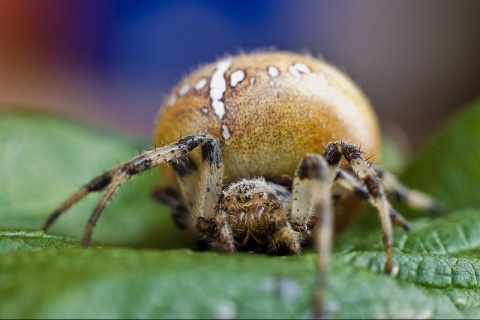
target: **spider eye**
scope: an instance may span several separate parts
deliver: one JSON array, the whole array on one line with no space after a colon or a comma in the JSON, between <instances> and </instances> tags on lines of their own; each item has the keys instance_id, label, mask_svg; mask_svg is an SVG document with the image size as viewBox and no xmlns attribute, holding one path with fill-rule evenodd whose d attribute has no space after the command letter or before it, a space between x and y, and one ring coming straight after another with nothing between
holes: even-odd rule
<instances>
[{"instance_id":1,"label":"spider eye","mask_svg":"<svg viewBox=\"0 0 480 320\"><path fill-rule=\"evenodd\" d=\"M251 198L251 196L245 193L239 193L241 194L236 195L236 200L240 202L245 202L250 200Z\"/></svg>"},{"instance_id":2,"label":"spider eye","mask_svg":"<svg viewBox=\"0 0 480 320\"><path fill-rule=\"evenodd\" d=\"M259 192L261 193L258 193L258 196L262 198L264 197L264 193L263 192Z\"/></svg>"}]
</instances>

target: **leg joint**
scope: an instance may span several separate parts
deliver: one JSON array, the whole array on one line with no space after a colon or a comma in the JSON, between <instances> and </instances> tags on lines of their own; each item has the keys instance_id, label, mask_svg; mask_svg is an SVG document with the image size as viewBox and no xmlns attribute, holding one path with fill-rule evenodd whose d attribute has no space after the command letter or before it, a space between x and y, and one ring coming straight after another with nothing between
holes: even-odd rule
<instances>
[{"instance_id":1,"label":"leg joint","mask_svg":"<svg viewBox=\"0 0 480 320\"><path fill-rule=\"evenodd\" d=\"M112 179L111 173L109 172L105 172L104 174L95 178L85 186L88 192L93 192L102 190L109 185Z\"/></svg>"}]
</instances>

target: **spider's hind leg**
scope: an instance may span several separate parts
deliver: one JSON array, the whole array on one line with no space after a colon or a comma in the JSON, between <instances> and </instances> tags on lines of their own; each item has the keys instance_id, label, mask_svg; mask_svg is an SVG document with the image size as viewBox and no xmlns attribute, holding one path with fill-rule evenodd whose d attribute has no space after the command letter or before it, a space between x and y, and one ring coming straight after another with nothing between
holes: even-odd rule
<instances>
[{"instance_id":1,"label":"spider's hind leg","mask_svg":"<svg viewBox=\"0 0 480 320\"><path fill-rule=\"evenodd\" d=\"M347 193L354 194L359 198L363 200L368 201L374 206L375 206L366 188L360 181L358 178L348 171L338 168L335 177L333 187L333 193L343 194ZM407 220L398 212L390 206L389 211L390 217L396 224L400 226L406 231L410 231L410 226Z\"/></svg>"},{"instance_id":2,"label":"spider's hind leg","mask_svg":"<svg viewBox=\"0 0 480 320\"><path fill-rule=\"evenodd\" d=\"M185 206L183 202L180 194L176 191L168 187L159 187L154 190L153 195L154 199L166 205L171 208L172 212L172 219L175 224L179 229L183 229L187 228L189 221L189 211Z\"/></svg>"},{"instance_id":3,"label":"spider's hind leg","mask_svg":"<svg viewBox=\"0 0 480 320\"><path fill-rule=\"evenodd\" d=\"M408 188L399 181L395 175L377 165L372 165L372 167L376 172L383 184L387 193L393 197L393 199L399 202L405 203L411 208L429 211L433 213L440 213L444 211L443 205L432 197L418 190Z\"/></svg>"}]
</instances>

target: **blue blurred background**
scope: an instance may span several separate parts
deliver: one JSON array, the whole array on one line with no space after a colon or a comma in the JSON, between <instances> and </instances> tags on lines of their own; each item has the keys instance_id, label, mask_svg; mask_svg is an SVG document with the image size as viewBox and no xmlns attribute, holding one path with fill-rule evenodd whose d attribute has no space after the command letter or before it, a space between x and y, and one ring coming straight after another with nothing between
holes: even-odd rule
<instances>
[{"instance_id":1,"label":"blue blurred background","mask_svg":"<svg viewBox=\"0 0 480 320\"><path fill-rule=\"evenodd\" d=\"M478 96L480 92L480 1L345 1L273 0L211 1L177 0L173 1L49 0L1 0L0 5L0 104L43 108L62 112L110 129L118 129L133 135L149 137L161 101L173 85L201 63L210 62L224 54L266 48L309 52L341 67L361 86L371 100L381 119L384 130L409 146L418 146L433 128L456 108Z\"/></svg>"}]
</instances>

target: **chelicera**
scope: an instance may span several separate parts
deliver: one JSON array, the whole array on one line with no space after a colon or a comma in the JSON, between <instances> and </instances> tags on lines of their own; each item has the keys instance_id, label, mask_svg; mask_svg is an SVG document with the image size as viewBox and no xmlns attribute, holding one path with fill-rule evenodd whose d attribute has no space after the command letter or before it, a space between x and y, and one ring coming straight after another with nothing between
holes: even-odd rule
<instances>
[{"instance_id":1,"label":"chelicera","mask_svg":"<svg viewBox=\"0 0 480 320\"><path fill-rule=\"evenodd\" d=\"M363 203L368 202L377 209L383 230L386 255L385 272L391 274L393 266L393 240L391 219L408 230L408 222L393 209L386 197L387 192L414 207L435 210L438 206L434 200L422 193L405 187L392 175L365 159L378 159L380 148L380 133L376 117L368 101L358 87L342 72L323 61L310 56L284 52L257 52L225 57L213 63L199 68L180 82L167 97L159 113L154 135L155 147L105 172L92 180L70 197L50 215L43 228L45 231L62 213L89 193L105 190L87 225L83 241L84 246L90 246L93 229L103 210L121 185L132 176L159 166L168 180L166 186L156 192L157 198L171 206L175 222L213 249L226 252L243 250L277 253L300 253L301 248L313 240L319 254L317 293L315 308L317 315L322 313L325 284L329 258L332 234L349 224L360 211Z\"/></svg>"}]
</instances>

